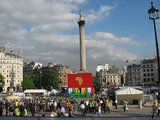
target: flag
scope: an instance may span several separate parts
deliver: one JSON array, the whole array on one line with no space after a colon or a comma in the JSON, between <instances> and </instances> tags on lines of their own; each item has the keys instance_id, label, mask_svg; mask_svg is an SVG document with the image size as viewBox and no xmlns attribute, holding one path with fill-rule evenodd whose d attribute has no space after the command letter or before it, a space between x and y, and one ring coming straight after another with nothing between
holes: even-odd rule
<instances>
[{"instance_id":1,"label":"flag","mask_svg":"<svg viewBox=\"0 0 160 120\"><path fill-rule=\"evenodd\" d=\"M68 74L68 88L82 88L93 87L92 78L92 73L78 73L76 74Z\"/></svg>"}]
</instances>

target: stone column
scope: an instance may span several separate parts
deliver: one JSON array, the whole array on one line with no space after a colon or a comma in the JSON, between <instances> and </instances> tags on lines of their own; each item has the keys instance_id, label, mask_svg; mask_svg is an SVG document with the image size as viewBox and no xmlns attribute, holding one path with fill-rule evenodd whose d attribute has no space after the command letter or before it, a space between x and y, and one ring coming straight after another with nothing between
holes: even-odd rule
<instances>
[{"instance_id":1,"label":"stone column","mask_svg":"<svg viewBox=\"0 0 160 120\"><path fill-rule=\"evenodd\" d=\"M79 32L80 46L80 71L87 71L86 66L86 58L85 43L85 37L84 28L85 22L83 18L83 16L81 10L80 11L79 15L80 15L78 23L79 27Z\"/></svg>"}]
</instances>

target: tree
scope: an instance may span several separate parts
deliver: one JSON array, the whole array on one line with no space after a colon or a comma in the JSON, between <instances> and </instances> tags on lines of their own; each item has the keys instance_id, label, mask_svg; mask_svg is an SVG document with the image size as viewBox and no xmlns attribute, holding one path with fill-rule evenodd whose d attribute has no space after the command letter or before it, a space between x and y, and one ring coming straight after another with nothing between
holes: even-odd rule
<instances>
[{"instance_id":1,"label":"tree","mask_svg":"<svg viewBox=\"0 0 160 120\"><path fill-rule=\"evenodd\" d=\"M34 75L29 76L31 75L24 75L22 83L21 83L23 87L23 89L31 89L35 88L34 77Z\"/></svg>"},{"instance_id":2,"label":"tree","mask_svg":"<svg viewBox=\"0 0 160 120\"><path fill-rule=\"evenodd\" d=\"M3 87L5 83L3 75L0 73L0 92L4 91L3 90Z\"/></svg>"},{"instance_id":3,"label":"tree","mask_svg":"<svg viewBox=\"0 0 160 120\"><path fill-rule=\"evenodd\" d=\"M42 83L44 88L49 89L52 87L54 88L58 88L59 84L58 79L58 73L55 69L51 68L48 68L50 69L46 72L41 72L43 73L42 76Z\"/></svg>"},{"instance_id":4,"label":"tree","mask_svg":"<svg viewBox=\"0 0 160 120\"><path fill-rule=\"evenodd\" d=\"M32 78L36 88L42 89L40 88L44 87L42 85L42 72L40 68L35 68L31 77Z\"/></svg>"},{"instance_id":5,"label":"tree","mask_svg":"<svg viewBox=\"0 0 160 120\"><path fill-rule=\"evenodd\" d=\"M92 76L92 80L94 87L96 83L96 77L94 76Z\"/></svg>"},{"instance_id":6,"label":"tree","mask_svg":"<svg viewBox=\"0 0 160 120\"><path fill-rule=\"evenodd\" d=\"M95 76L92 77L93 84L95 91L100 91L101 90L101 86L99 82L99 80L98 82Z\"/></svg>"}]
</instances>

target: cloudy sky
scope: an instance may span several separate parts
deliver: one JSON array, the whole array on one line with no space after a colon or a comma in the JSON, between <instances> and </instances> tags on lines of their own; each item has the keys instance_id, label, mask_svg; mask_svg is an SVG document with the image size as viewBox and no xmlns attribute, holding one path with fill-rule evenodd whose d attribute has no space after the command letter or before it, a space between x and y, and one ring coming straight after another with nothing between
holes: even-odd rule
<instances>
[{"instance_id":1,"label":"cloudy sky","mask_svg":"<svg viewBox=\"0 0 160 120\"><path fill-rule=\"evenodd\" d=\"M75 71L79 69L79 30L77 22L79 18L79 10L81 9L83 12L84 18L86 22L85 27L85 33L87 57L87 69L94 73L98 64L113 64L117 66L121 67L127 64L132 64L134 58L137 62L140 60L147 58L152 58L156 55L154 34L153 27L153 22L148 19L148 9L150 8L150 4L151 0L0 0L0 46L5 46L7 50L12 49L20 49L23 55L24 62L30 62L34 60L42 63L46 66L48 62L60 63L71 66ZM160 20L157 20L157 31L160 40ZM160 0L155 0L155 4L160 10ZM128 58L129 62L125 63Z\"/></svg>"}]
</instances>

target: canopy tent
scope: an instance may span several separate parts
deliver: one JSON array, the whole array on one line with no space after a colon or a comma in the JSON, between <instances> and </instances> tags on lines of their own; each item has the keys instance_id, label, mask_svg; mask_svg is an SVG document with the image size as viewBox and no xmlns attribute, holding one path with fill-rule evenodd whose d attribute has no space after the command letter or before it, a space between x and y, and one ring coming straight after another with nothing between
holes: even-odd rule
<instances>
[{"instance_id":1,"label":"canopy tent","mask_svg":"<svg viewBox=\"0 0 160 120\"><path fill-rule=\"evenodd\" d=\"M143 101L143 91L135 89L136 88L129 87L125 87L120 89L116 91L115 92L115 98L117 99L118 103L118 104L122 104L123 102L123 100L127 100L129 104L139 104L140 101Z\"/></svg>"}]
</instances>

